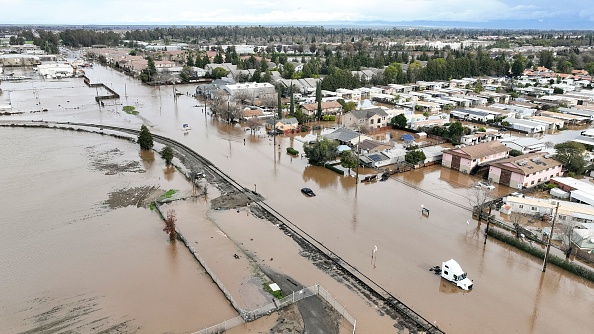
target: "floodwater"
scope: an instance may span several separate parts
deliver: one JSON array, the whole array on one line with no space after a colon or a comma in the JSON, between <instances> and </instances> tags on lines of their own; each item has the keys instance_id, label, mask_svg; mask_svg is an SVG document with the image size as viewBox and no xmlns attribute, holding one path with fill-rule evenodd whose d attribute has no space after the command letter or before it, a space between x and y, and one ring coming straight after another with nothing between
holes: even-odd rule
<instances>
[{"instance_id":1,"label":"floodwater","mask_svg":"<svg viewBox=\"0 0 594 334\"><path fill-rule=\"evenodd\" d=\"M136 144L108 137L53 129L0 128L0 139L6 159L0 166L0 200L3 209L0 224L0 326L2 333L75 332L178 333L194 331L237 315L199 264L194 260L181 243L169 243L159 216L147 209L134 206L111 209L103 203L117 190L150 185L187 192L189 188L181 175L175 175L165 181L163 164L160 159L141 163ZM128 170L114 172L113 164L129 166Z\"/></svg>"},{"instance_id":2,"label":"floodwater","mask_svg":"<svg viewBox=\"0 0 594 334\"><path fill-rule=\"evenodd\" d=\"M327 169L308 165L306 160L288 155L285 148L292 147L301 152L306 135L267 137L262 130L253 136L240 125L230 125L212 118L204 109L203 102L186 95L173 99L173 87L147 87L117 72L97 66L86 72L93 82L103 82L122 95L121 105L136 105L140 114L136 116L122 113L120 105L114 105L112 100L104 109L93 104L94 90L84 87L64 89L63 94L71 94L69 103L80 108L63 110L53 101L48 113L17 115L0 119L36 119L93 122L139 128L142 123L150 124L152 132L169 136L188 145L214 163L244 186L261 193L269 204L298 226L426 318L447 332L458 333L497 333L506 332L531 333L585 332L594 327L594 318L590 316L594 306L594 285L552 266L543 275L541 262L491 239L483 246L483 236L468 211L398 182L396 178L464 206L470 206L471 188L479 179L435 166L395 176L386 182L369 184L357 183L353 177L342 177ZM474 282L474 290L469 292L453 289L427 270L451 258L456 259ZM303 187L311 187L318 196L311 198L304 197L298 190ZM302 284L313 285L320 272L304 276ZM41 88L45 83L35 82L42 103L50 92ZM61 81L64 86L76 86L83 79L66 79ZM179 91L193 93L194 85L177 86ZM8 90L27 83L3 83L3 89ZM377 332L361 320L361 332ZM191 124L192 130L185 134L180 130L183 123ZM510 188L498 187L496 191L500 195L512 192ZM430 210L430 217L421 216L421 204ZM562 131L563 138L575 135L577 131ZM377 246L375 265L371 263L371 252ZM25 91L15 92L10 97L18 98ZM362 175L373 171L361 170Z\"/></svg>"}]
</instances>

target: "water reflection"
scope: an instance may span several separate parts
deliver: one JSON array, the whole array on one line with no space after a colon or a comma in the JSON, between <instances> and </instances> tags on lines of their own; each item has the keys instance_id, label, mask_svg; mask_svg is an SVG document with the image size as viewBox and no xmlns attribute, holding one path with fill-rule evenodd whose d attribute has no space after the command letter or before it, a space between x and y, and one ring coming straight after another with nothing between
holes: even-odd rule
<instances>
[{"instance_id":1,"label":"water reflection","mask_svg":"<svg viewBox=\"0 0 594 334\"><path fill-rule=\"evenodd\" d=\"M530 324L530 333L534 333L535 331L535 325L536 325L540 309L541 297L542 293L543 283L545 279L545 273L543 272L540 276L539 282L536 289L536 295L534 299L534 304L533 308L532 313L529 320Z\"/></svg>"},{"instance_id":2,"label":"water reflection","mask_svg":"<svg viewBox=\"0 0 594 334\"><path fill-rule=\"evenodd\" d=\"M163 169L163 173L165 180L169 181L173 180L175 173L175 168L171 167L167 167Z\"/></svg>"},{"instance_id":3,"label":"water reflection","mask_svg":"<svg viewBox=\"0 0 594 334\"><path fill-rule=\"evenodd\" d=\"M144 169L147 170L152 166L155 160L154 153L154 151L150 150L139 150L139 155L141 159Z\"/></svg>"},{"instance_id":4,"label":"water reflection","mask_svg":"<svg viewBox=\"0 0 594 334\"><path fill-rule=\"evenodd\" d=\"M307 182L312 181L316 183L320 188L328 188L337 184L338 175L334 172L321 166L308 165L304 169L302 176L303 181Z\"/></svg>"}]
</instances>

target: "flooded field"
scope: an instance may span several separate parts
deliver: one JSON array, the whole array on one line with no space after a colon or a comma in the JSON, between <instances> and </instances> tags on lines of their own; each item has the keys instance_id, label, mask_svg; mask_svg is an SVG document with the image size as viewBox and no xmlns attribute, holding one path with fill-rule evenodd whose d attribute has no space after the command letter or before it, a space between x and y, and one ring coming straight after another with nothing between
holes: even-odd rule
<instances>
[{"instance_id":1,"label":"flooded field","mask_svg":"<svg viewBox=\"0 0 594 334\"><path fill-rule=\"evenodd\" d=\"M68 79L60 81L64 88L61 94L70 94L69 103L80 108L63 110L50 97L52 91L43 89L44 82L35 82L41 101L53 101L47 113L7 116L0 120L35 119L96 123L138 128L144 123L150 125L152 132L168 136L190 146L247 188L255 190L266 198L266 202L298 226L426 318L447 332L456 333L498 333L505 332L528 333L583 332L594 327L591 311L594 307L594 285L552 266L542 275L541 262L491 239L483 246L483 236L467 210L443 201L442 197L464 206L469 206L469 190L479 179L435 166L394 176L389 181L370 184L357 183L353 177L343 177L323 167L310 166L305 159L288 155L285 148L292 147L303 153L303 142L309 140L305 134L288 137L268 138L262 130L253 135L239 124L232 125L219 121L204 111L203 102L184 94L174 100L172 87L147 87L117 72L97 66L86 72L93 82L103 82L123 96L118 105L111 101L103 109L94 104L95 90L83 86L82 79ZM427 269L451 258L456 259L474 282L473 292L463 292L443 282ZM298 259L287 257L291 263L272 261L272 265L281 267L283 271L300 277L301 283L307 286L329 279L317 270L300 272ZM238 213L233 220L221 219L229 236L248 245L250 228L233 222L247 222L250 218ZM353 311L361 332L389 332L391 326L378 328L376 319L366 315L361 307ZM10 98L28 100L33 93L23 89L17 92L15 87L25 87L26 83L3 83L3 90L15 89ZM129 115L121 112L122 105L136 105L139 115ZM312 188L318 196L306 198L298 190L303 187ZM193 93L195 85L177 86L179 91ZM496 192L500 196L514 191L506 187L497 187ZM180 130L183 123L189 123L193 129L186 134ZM429 218L421 215L421 204L430 210ZM360 301L349 298L342 303L359 305ZM266 244L259 246L262 252L274 252ZM375 264L371 262L371 253L377 245ZM570 138L574 132L562 131L563 138ZM425 190L421 192L397 180ZM72 187L81 187L77 182L71 182ZM361 169L362 174L374 172Z\"/></svg>"},{"instance_id":2,"label":"flooded field","mask_svg":"<svg viewBox=\"0 0 594 334\"><path fill-rule=\"evenodd\" d=\"M147 333L177 333L190 332L237 315L199 264L193 259L182 244L171 244L162 230L163 224L158 215L146 208L136 208L134 194L144 186L159 187L163 190L176 189L182 193L191 191L180 175L164 178L164 165L158 158L151 162L140 160L136 144L108 137L62 130L40 129L0 128L0 139L6 159L0 166L0 200L4 209L0 225L0 292L0 327L2 333L44 333L65 332L88 333L106 332Z\"/></svg>"}]
</instances>

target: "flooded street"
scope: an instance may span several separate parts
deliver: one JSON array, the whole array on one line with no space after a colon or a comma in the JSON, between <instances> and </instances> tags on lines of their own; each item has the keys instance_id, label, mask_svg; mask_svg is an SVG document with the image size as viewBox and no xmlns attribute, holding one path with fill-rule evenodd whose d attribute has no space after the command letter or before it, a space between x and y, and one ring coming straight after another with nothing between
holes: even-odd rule
<instances>
[{"instance_id":1,"label":"flooded street","mask_svg":"<svg viewBox=\"0 0 594 334\"><path fill-rule=\"evenodd\" d=\"M436 166L393 176L389 181L364 184L321 167L307 165L307 160L288 155L285 148L292 147L302 153L304 136L268 138L263 131L253 136L239 125L228 125L204 113L202 102L184 94L174 100L172 87L147 87L117 72L97 66L86 71L92 82L103 82L122 96L120 106L109 100L102 109L94 101L95 89L86 87L81 79L66 79L54 82L3 83L4 97L9 92L14 108L26 114L0 117L0 121L27 119L97 123L138 129L143 122L151 126L151 132L167 136L191 147L247 188L255 190L266 198L266 203L427 319L449 333L540 333L585 332L594 327L594 285L550 265L543 275L541 262L491 239L483 246L483 236L468 211L405 185L402 181L464 206L470 206L468 189L479 179ZM171 249L162 231L148 225L161 223L157 215L145 209L127 208L97 214L95 204L103 201L120 176L89 172L84 152L85 147L107 143L133 151L136 145L105 137L48 130L0 128L5 147L21 153L21 157L1 165L3 191L0 200L19 210L9 210L9 219L2 220L2 252L1 291L10 291L7 306L3 297L0 321L9 320L9 326L15 326L33 315L16 312L46 293L54 301L90 298L111 305L102 308L103 312L122 314L117 322L140 323L156 332L196 330L207 315L193 316L207 308L199 301L220 296L188 298L204 292L184 277L201 278L203 273L184 248ZM427 269L451 258L456 259L474 282L474 290L465 292L446 283ZM233 218L215 216L230 237L247 245L252 233L265 229L242 212ZM154 304L158 310L169 309L158 304L169 298L183 298L189 304L187 313L175 315L184 321L161 324L145 306ZM301 284L308 286L330 279L317 270L300 272L297 259L286 257L289 262L269 264L288 273L300 276ZM356 305L353 315L360 321L360 333L389 332L386 317L361 319L361 300L340 300L346 305ZM131 173L135 179L149 178L161 182L162 170L154 166L144 174ZM162 288L163 282L178 279L174 290L181 295L173 297ZM121 111L122 105L135 105L140 115L128 115ZM299 192L302 187L312 188L317 196L309 199ZM83 274L63 275L70 268L91 268ZM179 91L194 93L195 84L176 87ZM274 252L274 248L265 242L257 248L264 252ZM109 228L125 215L126 223L116 229ZM228 306L213 312L236 315ZM511 192L511 188L497 187L498 196ZM421 215L421 204L430 210L429 218ZM32 113L39 103L49 112ZM186 134L180 129L185 122L193 129ZM370 261L375 245L378 249L375 264ZM87 249L87 244L112 246ZM162 188L182 189L182 183ZM135 289L155 292L150 294L134 293ZM67 159L55 156L72 151ZM31 215L36 218L25 224L21 222ZM561 135L570 137L573 132L563 131ZM86 282L84 287L76 287L76 282ZM17 327L21 332L33 327ZM32 287L26 292L19 291L24 287ZM180 177L167 182L180 182Z\"/></svg>"}]
</instances>

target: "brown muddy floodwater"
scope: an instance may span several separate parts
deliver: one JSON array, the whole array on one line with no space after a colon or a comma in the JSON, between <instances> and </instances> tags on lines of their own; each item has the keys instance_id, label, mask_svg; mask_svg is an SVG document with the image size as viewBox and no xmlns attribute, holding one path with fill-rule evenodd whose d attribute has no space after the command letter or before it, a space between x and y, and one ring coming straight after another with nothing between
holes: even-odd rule
<instances>
[{"instance_id":1,"label":"brown muddy floodwater","mask_svg":"<svg viewBox=\"0 0 594 334\"><path fill-rule=\"evenodd\" d=\"M266 202L298 226L426 318L449 333L557 333L590 332L594 325L594 285L553 266L548 266L547 273L541 274L542 262L491 239L483 246L483 234L472 220L469 211L398 182L396 178L464 206L469 206L469 190L479 179L435 166L395 176L386 182L368 184L358 183L351 177L343 177L322 167L310 166L305 159L288 155L285 148L292 147L303 153L303 145L312 135L279 136L275 141L261 130L252 136L242 125L228 125L204 113L203 102L186 95L173 99L172 87L147 87L117 72L98 66L86 72L93 82L103 82L122 95L122 99L101 109L93 103L96 92L79 84L83 79L69 79L54 83L38 81L33 82L42 103L50 110L46 113L9 116L2 120L31 119L90 122L138 128L144 123L150 126L152 132L168 136L189 146L207 158L245 187L256 190L266 198ZM427 269L451 258L456 259L474 282L474 291L464 292L445 284ZM31 83L3 83L3 89L11 92L13 104L25 111L33 107ZM23 189L13 185L21 194L14 199L15 189L3 192L3 204L15 202L22 207ZM47 177L44 167L34 154L26 167ZM53 86L64 86L60 93L72 109L61 108L62 102L52 98ZM320 282L321 271L305 274L302 283L307 286ZM358 319L361 332L376 332L372 319ZM84 193L85 179L68 181L77 193ZM128 115L121 112L121 105L136 105L140 115ZM576 132L564 131L559 136L547 138L554 142L571 138ZM318 196L311 198L304 197L298 190L303 187L311 187ZM23 163L17 164L8 161L10 175L18 175ZM101 202L110 190L103 190L88 203ZM195 85L177 86L180 91L194 93ZM496 187L499 197L514 190L505 187ZM82 209L74 212L92 219L97 216ZM374 246L378 246L375 267L370 261ZM421 204L430 210L430 217L421 217ZM185 134L180 130L183 123L191 124L192 130ZM26 177L19 181L23 184L31 183L33 178ZM56 147L44 142L47 151ZM240 235L236 240L244 240L248 236ZM154 232L157 238L162 237L159 230ZM360 170L364 175L375 171ZM66 170L71 166L55 165ZM232 236L233 228L224 232ZM394 330L389 325L383 332ZM137 209L127 209L137 215ZM37 297L34 293L26 302Z\"/></svg>"},{"instance_id":2,"label":"brown muddy floodwater","mask_svg":"<svg viewBox=\"0 0 594 334\"><path fill-rule=\"evenodd\" d=\"M183 193L188 191L187 184L181 175L175 175L166 180L163 174L164 166L160 158L141 163L136 144L110 137L69 131L44 129L0 128L0 141L6 158L0 165L0 201L2 209L0 230L0 333L98 333L181 333L194 331L237 315L204 271L181 243L169 243L159 216L146 208L138 208L134 205L113 209L104 201L120 195L119 206L125 205L126 189L140 189L146 186L156 186L163 190L176 189Z\"/></svg>"}]
</instances>

